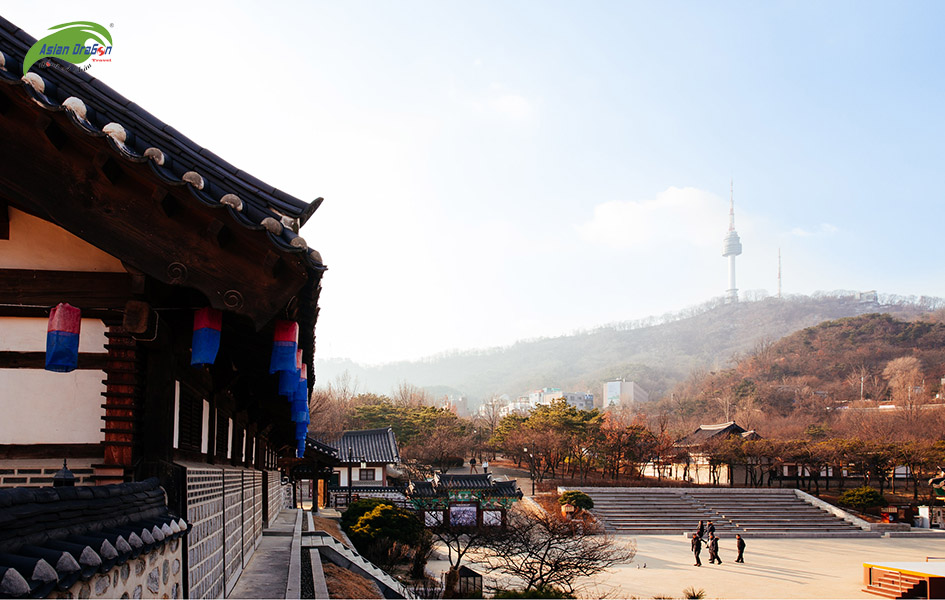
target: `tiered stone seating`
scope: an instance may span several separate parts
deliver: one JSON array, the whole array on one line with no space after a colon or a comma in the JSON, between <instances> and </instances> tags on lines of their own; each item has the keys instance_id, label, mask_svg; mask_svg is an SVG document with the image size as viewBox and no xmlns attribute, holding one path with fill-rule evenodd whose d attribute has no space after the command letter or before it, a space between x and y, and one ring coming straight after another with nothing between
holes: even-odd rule
<instances>
[{"instance_id":1,"label":"tiered stone seating","mask_svg":"<svg viewBox=\"0 0 945 600\"><path fill-rule=\"evenodd\" d=\"M595 504L593 512L611 533L642 534L681 534L695 531L700 520L714 522L719 537L732 537L737 533L753 537L820 537L879 536L879 533L865 531L846 521L806 502L789 489L697 488L578 488L592 496Z\"/></svg>"}]
</instances>

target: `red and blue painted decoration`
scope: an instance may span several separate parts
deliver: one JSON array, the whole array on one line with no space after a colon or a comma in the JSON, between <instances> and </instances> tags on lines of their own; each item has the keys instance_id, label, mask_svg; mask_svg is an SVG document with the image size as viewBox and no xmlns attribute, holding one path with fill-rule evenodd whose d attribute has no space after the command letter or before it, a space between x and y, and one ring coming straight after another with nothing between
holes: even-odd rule
<instances>
[{"instance_id":1,"label":"red and blue painted decoration","mask_svg":"<svg viewBox=\"0 0 945 600\"><path fill-rule=\"evenodd\" d=\"M208 307L195 311L194 318L191 366L203 366L212 365L215 361L220 347L222 324L222 311Z\"/></svg>"},{"instance_id":2,"label":"red and blue painted decoration","mask_svg":"<svg viewBox=\"0 0 945 600\"><path fill-rule=\"evenodd\" d=\"M270 373L275 373L279 371L295 371L296 367L299 331L299 326L297 322L287 321L280 320L276 322L270 366Z\"/></svg>"},{"instance_id":3,"label":"red and blue painted decoration","mask_svg":"<svg viewBox=\"0 0 945 600\"><path fill-rule=\"evenodd\" d=\"M71 372L77 368L79 339L81 320L81 310L66 303L60 303L51 310L47 331L45 363L45 370L56 372Z\"/></svg>"}]
</instances>

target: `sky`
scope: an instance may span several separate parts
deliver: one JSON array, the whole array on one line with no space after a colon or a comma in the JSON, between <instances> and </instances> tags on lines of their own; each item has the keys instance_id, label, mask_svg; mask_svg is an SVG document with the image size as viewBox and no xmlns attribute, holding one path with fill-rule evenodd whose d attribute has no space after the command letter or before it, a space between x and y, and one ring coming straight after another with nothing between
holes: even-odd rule
<instances>
[{"instance_id":1,"label":"sky","mask_svg":"<svg viewBox=\"0 0 945 600\"><path fill-rule=\"evenodd\" d=\"M426 1L170 2L3 2L0 14L38 38L59 23L84 19L109 25L114 39L113 62L93 66L90 73L236 166L301 199L326 198L301 234L327 263L317 330L317 356L371 364L416 359L447 351L486 348L684 309L722 295L728 287L727 260L721 256L732 189L743 254L736 259L739 291L776 294L780 248L783 294L844 289L945 297L945 269L940 244L945 230L945 151L943 2L631 2L528 0Z\"/></svg>"}]
</instances>

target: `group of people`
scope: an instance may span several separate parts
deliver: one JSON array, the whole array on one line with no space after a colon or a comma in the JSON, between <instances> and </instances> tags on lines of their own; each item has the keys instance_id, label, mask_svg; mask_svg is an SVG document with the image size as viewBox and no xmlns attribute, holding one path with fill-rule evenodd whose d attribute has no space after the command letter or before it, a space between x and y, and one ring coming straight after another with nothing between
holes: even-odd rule
<instances>
[{"instance_id":1,"label":"group of people","mask_svg":"<svg viewBox=\"0 0 945 600\"><path fill-rule=\"evenodd\" d=\"M697 532L692 534L691 546L695 558L695 562L694 566L702 566L700 554L704 543L709 551L709 560L710 564L722 564L719 554L719 539L715 534L715 524L711 521L706 522L700 520ZM746 545L740 534L736 534L736 546L738 553L735 562L744 563L743 553Z\"/></svg>"}]
</instances>

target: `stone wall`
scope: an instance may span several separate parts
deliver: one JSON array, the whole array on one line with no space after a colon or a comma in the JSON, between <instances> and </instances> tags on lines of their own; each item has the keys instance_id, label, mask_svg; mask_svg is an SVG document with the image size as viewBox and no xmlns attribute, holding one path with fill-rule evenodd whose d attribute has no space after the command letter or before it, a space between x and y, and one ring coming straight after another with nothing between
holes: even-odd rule
<instances>
[{"instance_id":1,"label":"stone wall","mask_svg":"<svg viewBox=\"0 0 945 600\"><path fill-rule=\"evenodd\" d=\"M266 513L264 519L267 526L275 521L285 504L283 487L281 479L281 473L278 471L266 471L265 474Z\"/></svg>"},{"instance_id":2,"label":"stone wall","mask_svg":"<svg viewBox=\"0 0 945 600\"><path fill-rule=\"evenodd\" d=\"M187 537L188 553L187 569L188 575L187 598L222 598L231 591L262 538L263 472L235 467L222 467L193 463L180 463L186 471L187 489L185 501L187 520L194 525Z\"/></svg>"},{"instance_id":3,"label":"stone wall","mask_svg":"<svg viewBox=\"0 0 945 600\"><path fill-rule=\"evenodd\" d=\"M144 599L155 598L183 599L182 540L178 539L161 545L158 549L130 560L124 564L115 566L105 574L97 573L88 581L79 581L66 591L52 593L48 597L53 599L96 598Z\"/></svg>"}]
</instances>

